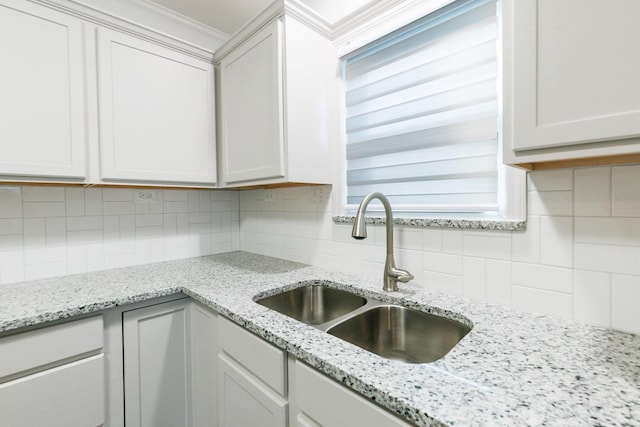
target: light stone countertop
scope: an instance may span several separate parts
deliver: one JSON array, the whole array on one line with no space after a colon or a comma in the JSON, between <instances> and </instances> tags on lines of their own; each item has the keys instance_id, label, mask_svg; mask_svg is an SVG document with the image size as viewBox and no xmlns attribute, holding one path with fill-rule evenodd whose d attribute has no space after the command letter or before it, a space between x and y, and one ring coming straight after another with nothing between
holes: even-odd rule
<instances>
[{"instance_id":1,"label":"light stone countertop","mask_svg":"<svg viewBox=\"0 0 640 427\"><path fill-rule=\"evenodd\" d=\"M416 284L401 284L400 292L384 293L379 282L277 259L241 252L230 253L0 286L0 333L175 293L183 292L349 387L373 399L393 412L421 426L442 425L487 426L506 425L589 426L640 425L640 336L602 329L540 315L523 313L475 301L427 291ZM332 286L352 289L361 294L450 316L461 315L474 322L473 330L450 352L436 363L412 364L387 360L255 303L254 296L272 294L284 287L294 287L296 283L309 280L330 281Z\"/></svg>"}]
</instances>

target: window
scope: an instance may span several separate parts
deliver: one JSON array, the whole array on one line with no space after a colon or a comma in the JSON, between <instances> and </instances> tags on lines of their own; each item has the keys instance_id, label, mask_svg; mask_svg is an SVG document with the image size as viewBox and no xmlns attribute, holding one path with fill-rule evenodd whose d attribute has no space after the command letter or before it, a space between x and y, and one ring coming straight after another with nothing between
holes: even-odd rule
<instances>
[{"instance_id":1,"label":"window","mask_svg":"<svg viewBox=\"0 0 640 427\"><path fill-rule=\"evenodd\" d=\"M498 135L499 117L498 87L499 83L497 0L458 0L352 53L345 58L346 150L346 211L352 213L366 194L372 191L379 191L387 195L395 211L404 216L464 217L495 219L505 218L505 170L501 163ZM381 205L372 203L370 209L382 209Z\"/></svg>"}]
</instances>

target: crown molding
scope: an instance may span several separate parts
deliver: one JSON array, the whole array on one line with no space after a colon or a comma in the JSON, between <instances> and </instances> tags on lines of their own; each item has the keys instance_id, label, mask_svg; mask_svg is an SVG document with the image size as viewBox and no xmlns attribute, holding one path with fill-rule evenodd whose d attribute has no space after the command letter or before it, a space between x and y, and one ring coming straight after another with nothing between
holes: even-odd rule
<instances>
[{"instance_id":1,"label":"crown molding","mask_svg":"<svg viewBox=\"0 0 640 427\"><path fill-rule=\"evenodd\" d=\"M342 57L387 34L408 24L413 21L447 5L455 0L378 0L376 3L362 7L334 24L333 29L333 40L338 50L338 55Z\"/></svg>"}]
</instances>

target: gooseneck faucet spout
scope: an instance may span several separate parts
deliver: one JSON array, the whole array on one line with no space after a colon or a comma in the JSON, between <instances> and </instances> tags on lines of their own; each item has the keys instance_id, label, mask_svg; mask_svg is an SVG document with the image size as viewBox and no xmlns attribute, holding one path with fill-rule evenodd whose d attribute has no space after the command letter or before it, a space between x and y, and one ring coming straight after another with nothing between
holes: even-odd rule
<instances>
[{"instance_id":1,"label":"gooseneck faucet spout","mask_svg":"<svg viewBox=\"0 0 640 427\"><path fill-rule=\"evenodd\" d=\"M386 196L379 192L372 192L365 196L358 208L352 231L352 237L359 240L367 238L365 214L368 205L372 199L376 198L380 200L384 207L386 215L386 243L387 247L383 281L383 290L388 291L398 291L397 281L405 283L415 278L408 271L396 268L393 252L393 218L391 206Z\"/></svg>"}]
</instances>

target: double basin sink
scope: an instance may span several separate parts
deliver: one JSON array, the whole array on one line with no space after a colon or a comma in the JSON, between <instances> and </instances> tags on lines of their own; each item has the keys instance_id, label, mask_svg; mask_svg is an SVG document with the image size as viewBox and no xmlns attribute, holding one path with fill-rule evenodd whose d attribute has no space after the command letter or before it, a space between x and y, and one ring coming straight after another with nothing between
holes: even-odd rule
<instances>
[{"instance_id":1,"label":"double basin sink","mask_svg":"<svg viewBox=\"0 0 640 427\"><path fill-rule=\"evenodd\" d=\"M364 297L348 291L320 284L303 284L302 286L273 295L256 299L257 303L312 326L385 358L410 363L427 363L440 359L450 351L470 330L469 326L451 319L393 304L369 297Z\"/></svg>"}]
</instances>

